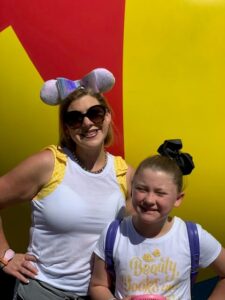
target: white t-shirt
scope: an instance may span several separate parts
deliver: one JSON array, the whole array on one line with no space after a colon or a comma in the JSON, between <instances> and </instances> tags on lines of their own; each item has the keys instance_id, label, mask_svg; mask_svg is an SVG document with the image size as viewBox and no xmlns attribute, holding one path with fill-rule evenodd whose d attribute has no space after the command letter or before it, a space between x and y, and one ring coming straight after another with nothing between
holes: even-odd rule
<instances>
[{"instance_id":1,"label":"white t-shirt","mask_svg":"<svg viewBox=\"0 0 225 300\"><path fill-rule=\"evenodd\" d=\"M116 276L116 286L115 295L119 300L128 295L151 294L158 294L167 297L168 300L187 300L191 299L190 290L190 277L191 261L189 244L186 226L185 222L178 217L174 217L174 221L171 229L164 236L153 238L145 238L138 234L133 225L131 216L123 220L118 230L113 250L113 254ZM197 224L200 246L200 267L206 267L212 263L218 256L221 251L221 244L198 224ZM95 249L95 253L102 259L105 260L105 238L108 226L103 232Z\"/></svg>"}]
</instances>

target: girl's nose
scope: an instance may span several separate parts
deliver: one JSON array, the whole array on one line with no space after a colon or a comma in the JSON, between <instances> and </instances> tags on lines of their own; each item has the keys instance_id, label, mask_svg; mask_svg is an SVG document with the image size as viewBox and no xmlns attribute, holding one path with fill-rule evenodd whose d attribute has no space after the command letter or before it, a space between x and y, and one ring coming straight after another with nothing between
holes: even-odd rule
<instances>
[{"instance_id":1,"label":"girl's nose","mask_svg":"<svg viewBox=\"0 0 225 300\"><path fill-rule=\"evenodd\" d=\"M147 203L154 204L156 201L156 197L154 193L150 192L146 195L145 202Z\"/></svg>"}]
</instances>

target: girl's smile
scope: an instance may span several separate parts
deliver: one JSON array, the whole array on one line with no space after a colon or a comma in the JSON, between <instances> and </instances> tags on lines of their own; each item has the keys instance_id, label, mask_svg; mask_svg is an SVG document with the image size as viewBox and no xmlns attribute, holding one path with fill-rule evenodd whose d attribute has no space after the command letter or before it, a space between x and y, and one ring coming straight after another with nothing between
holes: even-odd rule
<instances>
[{"instance_id":1,"label":"girl's smile","mask_svg":"<svg viewBox=\"0 0 225 300\"><path fill-rule=\"evenodd\" d=\"M163 171L156 170L149 168L147 168L135 176L134 181L132 187L132 199L134 208L136 212L135 221L135 225L140 232L153 229L155 225L159 230L163 229L167 222L168 216L172 209L179 206L183 197L183 193L178 193L176 184L174 183L172 175ZM147 227L146 225L152 225Z\"/></svg>"}]
</instances>

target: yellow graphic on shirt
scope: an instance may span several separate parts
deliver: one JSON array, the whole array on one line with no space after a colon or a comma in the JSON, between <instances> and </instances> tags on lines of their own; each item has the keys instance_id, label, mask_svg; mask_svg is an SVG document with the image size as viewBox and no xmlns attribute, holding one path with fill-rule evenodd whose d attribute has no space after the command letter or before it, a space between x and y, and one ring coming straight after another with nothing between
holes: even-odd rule
<instances>
[{"instance_id":1,"label":"yellow graphic on shirt","mask_svg":"<svg viewBox=\"0 0 225 300\"><path fill-rule=\"evenodd\" d=\"M144 254L142 258L143 258L144 261L149 262L153 261L153 258L151 254L149 253L145 253L147 254Z\"/></svg>"},{"instance_id":2,"label":"yellow graphic on shirt","mask_svg":"<svg viewBox=\"0 0 225 300\"><path fill-rule=\"evenodd\" d=\"M125 289L127 293L132 294L135 292L142 294L161 294L164 292L170 292L171 295L177 289L175 284L176 280L179 276L179 272L177 270L177 263L168 257L162 257L159 249L154 249L151 253L149 252L143 254L142 258L138 257L133 257L129 262L129 274L122 277L122 281ZM166 299L175 299L174 296L171 296Z\"/></svg>"}]
</instances>

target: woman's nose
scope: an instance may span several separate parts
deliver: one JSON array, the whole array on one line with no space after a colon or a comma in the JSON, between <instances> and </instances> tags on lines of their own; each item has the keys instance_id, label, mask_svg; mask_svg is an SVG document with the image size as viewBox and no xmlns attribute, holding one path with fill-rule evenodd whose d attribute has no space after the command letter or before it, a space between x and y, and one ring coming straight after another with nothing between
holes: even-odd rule
<instances>
[{"instance_id":1,"label":"woman's nose","mask_svg":"<svg viewBox=\"0 0 225 300\"><path fill-rule=\"evenodd\" d=\"M95 124L86 116L85 116L82 123L82 126L89 126Z\"/></svg>"}]
</instances>

